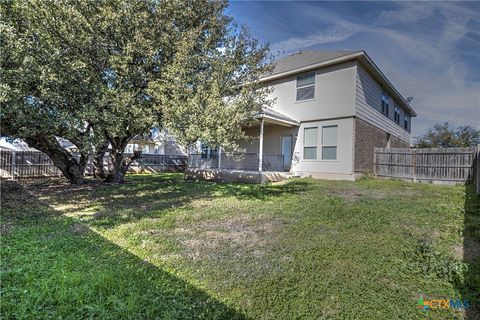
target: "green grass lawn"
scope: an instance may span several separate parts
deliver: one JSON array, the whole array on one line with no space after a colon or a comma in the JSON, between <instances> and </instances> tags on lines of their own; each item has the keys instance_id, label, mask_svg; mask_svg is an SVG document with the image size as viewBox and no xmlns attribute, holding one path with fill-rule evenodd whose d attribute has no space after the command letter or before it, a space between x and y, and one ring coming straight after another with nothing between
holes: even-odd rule
<instances>
[{"instance_id":1,"label":"green grass lawn","mask_svg":"<svg viewBox=\"0 0 480 320\"><path fill-rule=\"evenodd\" d=\"M471 187L451 187L376 180L366 180L354 182L293 179L283 183L260 185L227 184L185 181L181 174L129 176L123 185L104 185L93 182L80 186L71 186L62 180L43 180L22 183L2 182L1 309L2 318L46 318L217 319L415 319L476 318L479 306L480 268L480 200ZM468 299L473 306L466 314L460 310L420 310L416 304L419 299Z\"/></svg>"}]
</instances>

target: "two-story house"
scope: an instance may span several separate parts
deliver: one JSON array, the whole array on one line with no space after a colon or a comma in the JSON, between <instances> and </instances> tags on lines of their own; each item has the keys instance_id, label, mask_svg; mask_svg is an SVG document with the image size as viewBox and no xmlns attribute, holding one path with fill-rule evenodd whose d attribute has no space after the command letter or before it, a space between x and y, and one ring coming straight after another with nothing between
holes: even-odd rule
<instances>
[{"instance_id":1,"label":"two-story house","mask_svg":"<svg viewBox=\"0 0 480 320\"><path fill-rule=\"evenodd\" d=\"M303 51L292 54L277 61L273 72L260 79L261 83L273 89L271 95L275 102L271 108L265 108L245 130L250 137L248 140L239 142L241 152L234 157L215 152L216 160L207 164L211 174L214 168L219 172L236 170L262 173L262 171L288 172L293 175L352 180L360 173L372 171L374 147L408 147L410 143L411 119L417 115L409 104L364 51L348 52ZM194 163L190 166L198 171L203 167Z\"/></svg>"}]
</instances>

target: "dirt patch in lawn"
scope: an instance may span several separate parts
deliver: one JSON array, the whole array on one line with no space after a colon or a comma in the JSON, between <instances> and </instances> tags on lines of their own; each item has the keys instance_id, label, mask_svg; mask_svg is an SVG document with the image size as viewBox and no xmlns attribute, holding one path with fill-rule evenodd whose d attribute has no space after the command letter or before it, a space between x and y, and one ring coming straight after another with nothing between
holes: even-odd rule
<instances>
[{"instance_id":1,"label":"dirt patch in lawn","mask_svg":"<svg viewBox=\"0 0 480 320\"><path fill-rule=\"evenodd\" d=\"M266 252L265 248L270 244L275 241L288 221L281 219L271 219L252 217L245 215L240 215L232 217L226 218L219 220L209 220L190 225L183 225L170 231L170 235L176 239L184 248L183 255L191 259L195 260L201 257L209 257L215 259L227 252L231 255L236 256L243 256L262 257Z\"/></svg>"},{"instance_id":2,"label":"dirt patch in lawn","mask_svg":"<svg viewBox=\"0 0 480 320\"><path fill-rule=\"evenodd\" d=\"M86 225L82 223L75 223L71 225L69 229L71 233L75 234L73 235L83 236L87 235L90 231L90 228Z\"/></svg>"},{"instance_id":3,"label":"dirt patch in lawn","mask_svg":"<svg viewBox=\"0 0 480 320\"><path fill-rule=\"evenodd\" d=\"M378 200L382 200L388 198L389 196L387 192L381 192L377 190L374 192L357 188L346 188L344 189L336 189L328 190L327 193L337 197L339 197L348 202L355 202L361 200L367 199Z\"/></svg>"},{"instance_id":4,"label":"dirt patch in lawn","mask_svg":"<svg viewBox=\"0 0 480 320\"><path fill-rule=\"evenodd\" d=\"M339 197L348 202L355 202L361 200L382 200L401 196L402 197L415 197L418 195L412 190L404 190L399 194L388 189L382 190L377 189L373 190L367 189L363 189L356 187L340 188L336 187L338 188L327 189L325 193L331 195Z\"/></svg>"}]
</instances>

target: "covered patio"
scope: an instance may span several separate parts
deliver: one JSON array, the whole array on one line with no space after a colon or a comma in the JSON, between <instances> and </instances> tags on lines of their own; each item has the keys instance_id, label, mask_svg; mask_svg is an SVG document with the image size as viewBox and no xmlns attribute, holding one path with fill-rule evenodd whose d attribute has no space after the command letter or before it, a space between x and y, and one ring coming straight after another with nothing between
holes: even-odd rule
<instances>
[{"instance_id":1,"label":"covered patio","mask_svg":"<svg viewBox=\"0 0 480 320\"><path fill-rule=\"evenodd\" d=\"M244 129L249 139L238 142L241 152L227 153L220 148L212 151L189 155L187 177L207 179L207 180L238 181L246 177L253 182L276 181L286 178L290 171L294 146L299 126L299 122L270 108L263 108Z\"/></svg>"}]
</instances>

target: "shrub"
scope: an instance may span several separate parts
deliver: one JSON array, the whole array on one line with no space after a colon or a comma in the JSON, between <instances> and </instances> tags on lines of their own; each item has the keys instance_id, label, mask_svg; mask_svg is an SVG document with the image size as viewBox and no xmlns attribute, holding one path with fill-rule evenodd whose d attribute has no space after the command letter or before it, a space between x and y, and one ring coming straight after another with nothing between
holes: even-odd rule
<instances>
[{"instance_id":1,"label":"shrub","mask_svg":"<svg viewBox=\"0 0 480 320\"><path fill-rule=\"evenodd\" d=\"M431 277L446 280L450 282L462 282L464 272L466 271L467 265L461 261L459 261L436 250L433 242L426 238L420 238L417 243L414 254L413 262L418 272L427 277Z\"/></svg>"}]
</instances>

